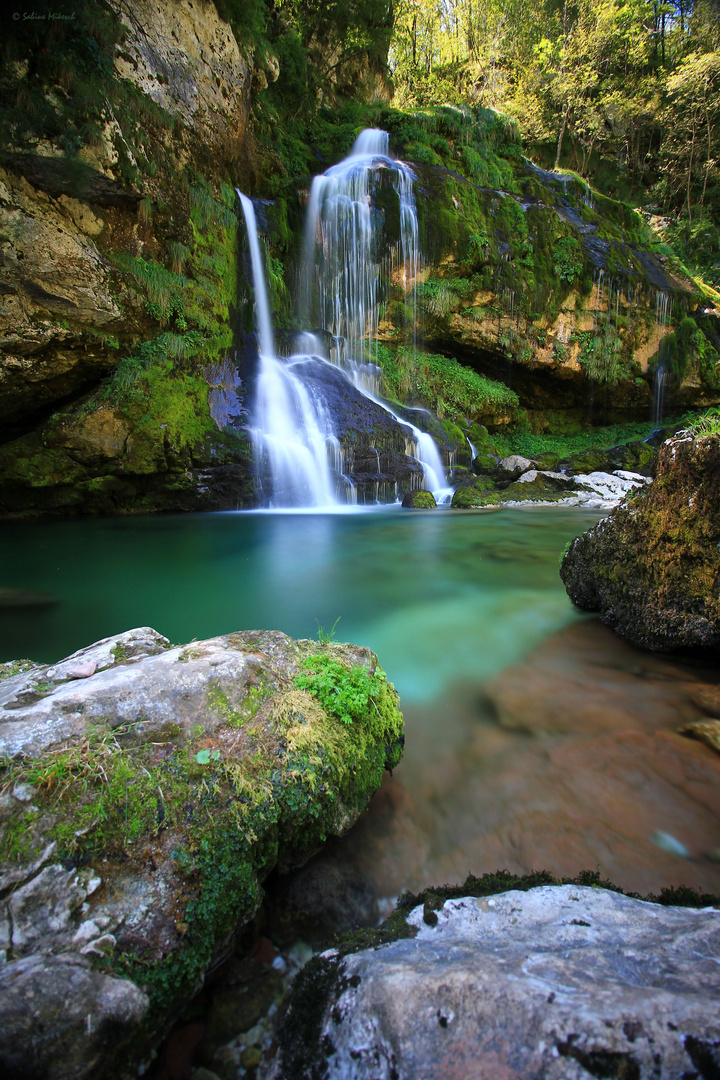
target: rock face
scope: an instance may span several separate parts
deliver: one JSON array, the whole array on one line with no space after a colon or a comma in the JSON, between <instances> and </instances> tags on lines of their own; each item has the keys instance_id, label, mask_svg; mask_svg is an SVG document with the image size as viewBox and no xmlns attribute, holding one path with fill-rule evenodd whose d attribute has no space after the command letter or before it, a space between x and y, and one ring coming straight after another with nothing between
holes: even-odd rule
<instances>
[{"instance_id":1,"label":"rock face","mask_svg":"<svg viewBox=\"0 0 720 1080\"><path fill-rule=\"evenodd\" d=\"M407 914L407 936L379 948L341 957L329 951L298 978L272 1080L288 1076L351 1080L383 1080L408 1076L414 1080L490 1076L511 1080L580 1080L588 1075L671 1078L715 1075L720 1061L720 1025L716 1005L720 987L720 970L715 959L720 945L720 911L663 907L592 887L545 887L488 897L447 900L438 913L420 905Z\"/></svg>"},{"instance_id":2,"label":"rock face","mask_svg":"<svg viewBox=\"0 0 720 1080\"><path fill-rule=\"evenodd\" d=\"M221 19L214 4L203 0L175 0L170 4L158 4L150 0L134 0L131 4L116 0L112 4L128 30L115 62L119 77L128 79L160 106L179 118L195 144L203 142L205 147L193 146L194 153L215 154L228 163L236 161L242 149L250 108L252 63L240 48L228 23Z\"/></svg>"},{"instance_id":3,"label":"rock face","mask_svg":"<svg viewBox=\"0 0 720 1080\"><path fill-rule=\"evenodd\" d=\"M720 440L717 435L695 438L688 434L666 442L659 453L654 484L629 496L611 515L572 543L563 560L560 574L572 601L586 610L599 611L602 620L623 636L644 647L663 650L688 647L717 648L720 642Z\"/></svg>"},{"instance_id":4,"label":"rock face","mask_svg":"<svg viewBox=\"0 0 720 1080\"><path fill-rule=\"evenodd\" d=\"M386 767L393 768L401 755L402 723L395 693L368 649L294 641L277 632L246 632L175 647L149 627L105 639L56 664L34 667L0 682L0 753L4 762L0 806L0 1016L0 1061L6 1075L68 1079L115 1074L136 1066L164 1033L168 1019L202 984L205 974L229 953L235 932L252 916L262 898L261 882L272 869L301 865L330 834L342 835L364 810Z\"/></svg>"}]
</instances>

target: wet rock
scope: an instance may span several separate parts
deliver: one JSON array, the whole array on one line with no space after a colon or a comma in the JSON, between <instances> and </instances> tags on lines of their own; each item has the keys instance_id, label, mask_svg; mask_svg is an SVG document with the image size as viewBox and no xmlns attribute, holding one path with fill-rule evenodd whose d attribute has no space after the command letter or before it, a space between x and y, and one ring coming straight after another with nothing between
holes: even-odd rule
<instances>
[{"instance_id":1,"label":"wet rock","mask_svg":"<svg viewBox=\"0 0 720 1080\"><path fill-rule=\"evenodd\" d=\"M386 777L367 814L334 850L337 857L351 861L380 897L396 896L406 889L417 891L434 882L461 881L470 867L475 875L505 867L520 875L542 867L559 875L575 876L581 868L595 868L619 886L644 895L671 886L691 885L702 891L720 896L720 865L708 855L717 848L720 813L719 757L707 745L678 735L675 729L704 715L692 702L699 692L717 682L717 672L634 647L592 617L571 623L482 687L476 684L457 688L460 703L447 726L438 724L438 702L406 707L410 757L392 777ZM659 849L649 838L659 830L672 834L692 853L692 863Z\"/></svg>"},{"instance_id":2,"label":"wet rock","mask_svg":"<svg viewBox=\"0 0 720 1080\"><path fill-rule=\"evenodd\" d=\"M716 586L720 576L720 440L715 436L695 439L687 435L665 443L659 452L654 483L632 494L607 518L572 543L563 560L560 574L571 599L581 608L599 612L604 622L632 641L652 649L717 648L720 644L720 600Z\"/></svg>"},{"instance_id":3,"label":"wet rock","mask_svg":"<svg viewBox=\"0 0 720 1080\"><path fill-rule=\"evenodd\" d=\"M416 490L407 493L402 501L403 508L418 509L431 509L436 507L437 503L432 493L424 490Z\"/></svg>"},{"instance_id":4,"label":"wet rock","mask_svg":"<svg viewBox=\"0 0 720 1080\"><path fill-rule=\"evenodd\" d=\"M269 888L265 906L273 939L281 944L294 940L299 936L315 947L323 947L333 940L334 935L376 924L378 917L378 902L372 888L353 866L336 859L330 860L320 856L292 875L279 878Z\"/></svg>"},{"instance_id":5,"label":"wet rock","mask_svg":"<svg viewBox=\"0 0 720 1080\"><path fill-rule=\"evenodd\" d=\"M712 909L695 910L656 906L600 889L565 886L506 892L489 898L447 900L438 912L415 907L406 918L410 937L340 958L331 952L315 960L298 979L271 1077L324 1075L330 1080L384 1080L405 1075L421 1080L450 1076L491 1075L513 1080L568 1080L593 1074L633 1077L694 1075L700 1062L715 1062L720 1039L720 1024L715 1003L720 990L720 971L714 959L720 939L720 912Z\"/></svg>"},{"instance_id":6,"label":"wet rock","mask_svg":"<svg viewBox=\"0 0 720 1080\"><path fill-rule=\"evenodd\" d=\"M692 696L693 703L704 712L707 716L715 718L720 718L720 686L715 686L711 687L705 687L695 692Z\"/></svg>"},{"instance_id":7,"label":"wet rock","mask_svg":"<svg viewBox=\"0 0 720 1080\"><path fill-rule=\"evenodd\" d=\"M533 461L520 455L512 455L502 459L498 462L496 478L500 480L512 481L516 480L524 473L533 468Z\"/></svg>"},{"instance_id":8,"label":"wet rock","mask_svg":"<svg viewBox=\"0 0 720 1080\"><path fill-rule=\"evenodd\" d=\"M34 1074L53 1080L81 1080L94 1074L100 1055L108 1078L135 1069L213 968L231 952L234 936L261 903L261 882L274 867L298 867L319 849L328 834L342 835L366 807L387 766L398 763L402 739L396 694L380 674L374 654L360 647L296 642L277 632L245 632L174 647L153 629L141 628L98 642L58 663L31 667L0 681L0 752L4 761L0 813L0 946L7 962L0 969L6 994L0 994L0 1067L22 1076L19 1052ZM370 671L374 689L349 725L322 706L309 684L298 689L295 678L311 670L304 661L321 654L338 686L358 665ZM222 1028L251 1026L278 990L270 978L256 995L241 987L228 1006L235 1017Z\"/></svg>"},{"instance_id":9,"label":"wet rock","mask_svg":"<svg viewBox=\"0 0 720 1080\"><path fill-rule=\"evenodd\" d=\"M720 720L714 719L700 720L678 728L679 733L698 740L709 746L720 754Z\"/></svg>"}]
</instances>

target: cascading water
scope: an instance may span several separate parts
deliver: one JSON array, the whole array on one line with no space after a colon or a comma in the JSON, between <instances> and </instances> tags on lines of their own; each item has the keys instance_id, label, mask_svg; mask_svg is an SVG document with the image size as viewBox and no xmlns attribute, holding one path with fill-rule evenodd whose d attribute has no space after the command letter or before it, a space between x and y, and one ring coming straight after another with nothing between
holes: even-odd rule
<instances>
[{"instance_id":1,"label":"cascading water","mask_svg":"<svg viewBox=\"0 0 720 1080\"><path fill-rule=\"evenodd\" d=\"M359 135L349 157L313 181L308 205L300 307L306 324L321 325L333 343L328 357L318 335L306 332L295 337L296 352L285 361L276 355L253 203L238 191L246 223L252 268L260 359L251 431L258 477L271 477L270 507L308 506L322 508L357 503L357 493L346 474L343 451L324 401L318 369L325 363L339 369L357 390L410 432L405 452L422 467L422 485L435 493L438 502L449 502L453 491L446 485L441 457L431 436L390 409L379 397L381 368L371 362L372 346L377 344L381 281L394 275L406 293L415 283L419 270L418 225L412 186L415 175L407 165L390 157L387 132L368 130ZM373 200L380 184L390 178L399 209L399 235L383 256L379 249L382 241L381 218ZM316 303L318 319L310 318Z\"/></svg>"},{"instance_id":2,"label":"cascading water","mask_svg":"<svg viewBox=\"0 0 720 1080\"><path fill-rule=\"evenodd\" d=\"M653 423L659 427L662 422L664 407L665 388L668 379L662 339L658 351L658 364L655 372L653 402ZM656 326L663 332L672 316L673 299L671 295L664 291L659 290L656 294Z\"/></svg>"},{"instance_id":3,"label":"cascading water","mask_svg":"<svg viewBox=\"0 0 720 1080\"><path fill-rule=\"evenodd\" d=\"M431 436L389 408L379 397L380 369L369 360L378 339L381 280L395 275L406 294L414 286L420 269L419 232L413 190L414 173L406 164L390 156L388 133L370 128L360 134L347 158L313 180L307 210L304 247L302 313L307 324L316 321L331 333L337 345L331 360L343 369L356 387L414 433L406 452L423 466L423 486L434 492L438 501L449 501L453 490L446 486L441 456ZM383 174L391 177L399 208L399 236L384 255L378 250L380 240L379 217L373 198ZM317 282L317 295L313 298L313 284ZM412 328L414 335L415 321L413 309Z\"/></svg>"},{"instance_id":4,"label":"cascading water","mask_svg":"<svg viewBox=\"0 0 720 1080\"><path fill-rule=\"evenodd\" d=\"M259 365L255 406L253 410L250 430L258 472L269 471L274 485L269 505L330 507L336 504L334 479L329 466L327 446L337 441L321 401L315 398L302 379L293 370L298 361L308 357L293 357L287 364L276 357L264 273L253 203L238 191L246 223L250 251L255 303L256 324L259 344Z\"/></svg>"}]
</instances>

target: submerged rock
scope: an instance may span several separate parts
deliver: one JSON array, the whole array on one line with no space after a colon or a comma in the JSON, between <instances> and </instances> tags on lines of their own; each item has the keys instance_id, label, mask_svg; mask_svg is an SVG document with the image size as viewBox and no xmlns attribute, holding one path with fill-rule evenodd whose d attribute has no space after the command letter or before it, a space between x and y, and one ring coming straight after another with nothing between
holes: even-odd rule
<instances>
[{"instance_id":1,"label":"submerged rock","mask_svg":"<svg viewBox=\"0 0 720 1080\"><path fill-rule=\"evenodd\" d=\"M570 598L581 608L600 612L601 619L623 636L644 647L663 650L691 647L716 648L720 645L720 439L715 435L697 439L688 434L666 442L659 453L654 484L632 493L606 519L572 542L563 560L560 573Z\"/></svg>"},{"instance_id":2,"label":"submerged rock","mask_svg":"<svg viewBox=\"0 0 720 1080\"><path fill-rule=\"evenodd\" d=\"M507 1080L577 1080L588 1075L671 1078L683 1075L716 1075L720 1027L715 1003L720 992L720 970L714 958L720 938L720 912L709 908L695 910L658 906L602 889L565 885L502 893L491 897L448 899L437 912L428 902L411 909L396 941L345 956L330 951L312 961L298 979L271 1078L324 1076L329 1080L385 1080L406 1076L418 1080L454 1076L501 1076Z\"/></svg>"},{"instance_id":3,"label":"submerged rock","mask_svg":"<svg viewBox=\"0 0 720 1080\"><path fill-rule=\"evenodd\" d=\"M260 905L262 881L272 869L299 866L318 850L328 834L342 835L365 809L384 772L400 759L403 737L396 695L370 650L354 646L293 641L280 632L241 632L177 647L148 627L100 641L54 665L33 666L0 682L0 754L3 760L0 807L0 926L2 1009L0 1063L13 1076L35 1074L57 1080L95 1076L101 1059L105 1077L135 1068L165 1031L170 1017L198 990L208 971L229 954L235 934Z\"/></svg>"}]
</instances>

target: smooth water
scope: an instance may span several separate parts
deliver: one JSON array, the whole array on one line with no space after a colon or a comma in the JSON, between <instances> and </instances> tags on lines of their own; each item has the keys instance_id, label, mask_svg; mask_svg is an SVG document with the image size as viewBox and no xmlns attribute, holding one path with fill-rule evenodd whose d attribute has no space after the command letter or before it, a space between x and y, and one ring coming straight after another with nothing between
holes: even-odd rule
<instances>
[{"instance_id":1,"label":"smooth water","mask_svg":"<svg viewBox=\"0 0 720 1080\"><path fill-rule=\"evenodd\" d=\"M319 625L328 630L339 617L335 638L373 647L405 701L428 701L449 691L455 678L480 678L513 661L548 632L578 617L558 578L558 555L567 541L598 518L574 507L475 514L438 511L414 512L382 507L372 513L230 513L107 519L6 525L1 543L2 585L47 591L58 600L54 607L0 610L0 659L30 657L51 662L99 638L141 625L151 625L175 643L252 628L279 629L294 637L317 637Z\"/></svg>"},{"instance_id":2,"label":"smooth water","mask_svg":"<svg viewBox=\"0 0 720 1080\"><path fill-rule=\"evenodd\" d=\"M148 624L178 643L244 629L279 629L294 637L317 638L319 627L329 632L338 617L335 639L371 646L398 688L405 717L406 743L403 761L372 801L370 810L331 853L354 866L380 897L505 867L519 873L542 868L569 875L597 867L621 886L644 893L669 884L686 884L720 893L720 791L713 751L674 733L679 724L699 716L692 698L703 679L717 684L718 672L705 674L631 647L571 605L558 576L559 557L567 541L594 523L600 515L575 507L531 507L487 513L385 509L367 512L242 513L5 524L0 544L0 660L23 658L54 661L100 638ZM52 593L54 606L10 608L8 587ZM670 835L693 854L686 860L657 847L655 835Z\"/></svg>"}]
</instances>

